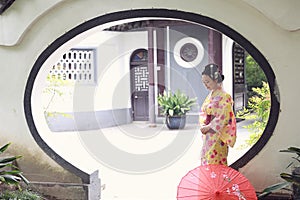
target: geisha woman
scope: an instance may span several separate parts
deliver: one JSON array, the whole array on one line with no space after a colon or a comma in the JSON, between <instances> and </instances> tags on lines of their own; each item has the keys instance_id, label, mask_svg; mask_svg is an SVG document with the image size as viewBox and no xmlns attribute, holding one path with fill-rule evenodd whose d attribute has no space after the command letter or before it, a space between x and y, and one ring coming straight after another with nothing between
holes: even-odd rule
<instances>
[{"instance_id":1,"label":"geisha woman","mask_svg":"<svg viewBox=\"0 0 300 200\"><path fill-rule=\"evenodd\" d=\"M203 145L201 153L201 165L216 164L220 164L227 165L228 147L233 147L235 143L236 139L236 121L235 116L233 110L233 101L230 95L222 89L222 82L224 78L220 73L217 64L210 64L205 67L202 73L202 82L210 92L203 103L201 108L200 119L199 117L200 126L200 130L203 135Z\"/></svg>"}]
</instances>

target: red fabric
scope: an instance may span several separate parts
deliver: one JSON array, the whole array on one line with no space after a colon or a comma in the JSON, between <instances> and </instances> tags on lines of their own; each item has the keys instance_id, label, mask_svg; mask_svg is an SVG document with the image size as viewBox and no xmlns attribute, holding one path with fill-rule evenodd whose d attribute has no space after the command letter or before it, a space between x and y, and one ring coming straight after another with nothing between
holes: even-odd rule
<instances>
[{"instance_id":1,"label":"red fabric","mask_svg":"<svg viewBox=\"0 0 300 200\"><path fill-rule=\"evenodd\" d=\"M204 124L207 125L211 122L212 118L212 115L207 115L205 120Z\"/></svg>"},{"instance_id":2,"label":"red fabric","mask_svg":"<svg viewBox=\"0 0 300 200\"><path fill-rule=\"evenodd\" d=\"M237 171L227 166L223 165L217 165L213 164L213 165L200 166L188 172L182 179L178 187L177 194L177 200L257 200L257 198L254 187L251 184L247 178Z\"/></svg>"}]
</instances>

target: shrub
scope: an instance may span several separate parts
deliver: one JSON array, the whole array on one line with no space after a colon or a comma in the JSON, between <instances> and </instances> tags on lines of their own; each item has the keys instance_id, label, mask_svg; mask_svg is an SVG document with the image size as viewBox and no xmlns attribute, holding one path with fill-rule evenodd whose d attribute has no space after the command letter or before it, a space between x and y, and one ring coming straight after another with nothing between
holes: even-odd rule
<instances>
[{"instance_id":1,"label":"shrub","mask_svg":"<svg viewBox=\"0 0 300 200\"><path fill-rule=\"evenodd\" d=\"M247 86L247 94L250 99L256 93L251 89L255 88L259 87L259 88L263 87L263 82L267 82L267 79L265 74L262 69L258 64L253 58L251 55L247 54L245 60L245 75Z\"/></svg>"},{"instance_id":2,"label":"shrub","mask_svg":"<svg viewBox=\"0 0 300 200\"><path fill-rule=\"evenodd\" d=\"M7 190L0 194L0 199L7 200L38 200L42 200L43 198L38 194L34 192L27 190L23 190L9 191Z\"/></svg>"},{"instance_id":3,"label":"shrub","mask_svg":"<svg viewBox=\"0 0 300 200\"><path fill-rule=\"evenodd\" d=\"M247 125L243 127L248 129L250 133L250 137L245 142L244 146L245 148L252 145L256 143L262 134L267 124L269 117L271 104L270 97L270 91L269 86L266 82L262 82L262 87L252 88L252 89L255 94L255 95L248 99L248 108L244 108L244 110L240 111L237 113L237 117L253 121L253 122L248 125Z\"/></svg>"},{"instance_id":4,"label":"shrub","mask_svg":"<svg viewBox=\"0 0 300 200\"><path fill-rule=\"evenodd\" d=\"M300 155L300 148L296 147L288 147L290 148L284 150L280 150L280 152L291 153L296 155L296 157L292 157L293 161L292 162L288 164L287 168L291 167L292 165L292 173L288 173L284 172L280 173L280 177L285 181L271 185L264 189L262 193L258 196L260 200L272 193L279 190L286 190L291 192L292 194L293 199L298 200L300 199L300 159L299 161Z\"/></svg>"},{"instance_id":5,"label":"shrub","mask_svg":"<svg viewBox=\"0 0 300 200\"><path fill-rule=\"evenodd\" d=\"M30 182L23 176L21 171L13 164L17 159L23 157L18 155L19 156L13 156L2 158L0 158L0 184L10 184L14 185L19 186L20 181L24 181L27 184ZM11 143L9 143L0 148L0 154L3 154L7 149Z\"/></svg>"},{"instance_id":6,"label":"shrub","mask_svg":"<svg viewBox=\"0 0 300 200\"><path fill-rule=\"evenodd\" d=\"M0 157L0 199L3 200L39 200L43 199L41 196L34 192L27 190L22 190L20 184L22 180L28 186L29 182L22 174L22 173L14 163L15 163L17 159L21 158L23 156L18 155L14 156ZM0 155L4 153L8 148L11 144L12 143L8 143L6 144L0 148Z\"/></svg>"}]
</instances>

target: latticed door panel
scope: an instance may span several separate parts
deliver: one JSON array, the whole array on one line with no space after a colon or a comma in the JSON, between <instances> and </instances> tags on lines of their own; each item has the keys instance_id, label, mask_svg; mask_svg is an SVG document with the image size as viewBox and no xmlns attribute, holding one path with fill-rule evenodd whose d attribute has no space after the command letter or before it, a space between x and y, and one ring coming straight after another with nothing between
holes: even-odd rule
<instances>
[{"instance_id":1,"label":"latticed door panel","mask_svg":"<svg viewBox=\"0 0 300 200\"><path fill-rule=\"evenodd\" d=\"M148 120L149 116L149 106L148 102L149 102L148 97L149 83L149 77L148 68L147 64L142 64L140 65L134 66L132 69L132 79L133 87L132 96L133 116L133 120L139 121Z\"/></svg>"},{"instance_id":2,"label":"latticed door panel","mask_svg":"<svg viewBox=\"0 0 300 200\"><path fill-rule=\"evenodd\" d=\"M135 91L148 91L149 87L148 77L149 75L148 70L148 66L146 65L142 65L140 66L134 67L134 85Z\"/></svg>"}]
</instances>

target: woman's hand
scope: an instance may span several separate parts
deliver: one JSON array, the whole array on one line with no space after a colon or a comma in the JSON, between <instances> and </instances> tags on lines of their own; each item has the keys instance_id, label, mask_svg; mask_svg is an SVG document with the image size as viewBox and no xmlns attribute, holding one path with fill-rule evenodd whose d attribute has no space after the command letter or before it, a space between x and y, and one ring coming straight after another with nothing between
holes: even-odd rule
<instances>
[{"instance_id":1,"label":"woman's hand","mask_svg":"<svg viewBox=\"0 0 300 200\"><path fill-rule=\"evenodd\" d=\"M202 134L206 134L211 128L210 125L205 125L200 127L200 132L201 130Z\"/></svg>"}]
</instances>

